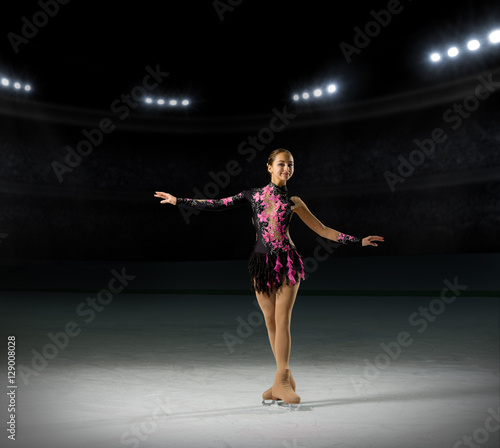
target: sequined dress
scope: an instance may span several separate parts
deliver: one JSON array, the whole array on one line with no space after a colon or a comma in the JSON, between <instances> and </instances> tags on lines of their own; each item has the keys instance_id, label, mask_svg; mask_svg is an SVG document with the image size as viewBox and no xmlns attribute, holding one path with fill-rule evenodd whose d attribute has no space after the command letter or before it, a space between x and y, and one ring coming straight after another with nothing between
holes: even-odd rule
<instances>
[{"instance_id":1,"label":"sequined dress","mask_svg":"<svg viewBox=\"0 0 500 448\"><path fill-rule=\"evenodd\" d=\"M198 210L217 211L225 210L247 204L251 205L253 214L252 219L256 233L256 240L254 248L250 255L248 266L251 280L251 291L270 293L277 290L282 284L293 285L305 278L302 257L297 251L289 236L288 228L292 213L294 202L290 199L287 186L278 186L271 181L264 187L245 190L233 196L220 199L211 199L203 200L187 198L177 198L177 205L182 206L192 207Z\"/></svg>"}]
</instances>

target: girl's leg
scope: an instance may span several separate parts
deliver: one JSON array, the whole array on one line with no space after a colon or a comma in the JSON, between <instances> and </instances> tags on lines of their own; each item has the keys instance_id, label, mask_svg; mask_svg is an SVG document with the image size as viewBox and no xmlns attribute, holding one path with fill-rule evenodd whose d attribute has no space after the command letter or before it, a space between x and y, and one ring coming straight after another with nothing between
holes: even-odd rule
<instances>
[{"instance_id":1,"label":"girl's leg","mask_svg":"<svg viewBox=\"0 0 500 448\"><path fill-rule=\"evenodd\" d=\"M291 338L290 329L292 309L295 301L300 283L300 281L293 286L283 285L279 290L277 294L276 292L269 294L256 292L256 296L260 307L263 312L270 343L272 351L276 359L277 367L288 368L291 346ZM279 354L276 353L276 338L279 339ZM279 337L277 338L277 328L279 328Z\"/></svg>"},{"instance_id":2,"label":"girl's leg","mask_svg":"<svg viewBox=\"0 0 500 448\"><path fill-rule=\"evenodd\" d=\"M256 292L256 296L260 307L263 313L268 333L270 343L273 354L276 358L275 351L275 336L276 332L275 313L276 297L276 293L271 293L271 295L264 293Z\"/></svg>"},{"instance_id":3,"label":"girl's leg","mask_svg":"<svg viewBox=\"0 0 500 448\"><path fill-rule=\"evenodd\" d=\"M291 404L296 404L300 403L300 398L295 392L295 386L289 365L289 361L291 348L291 339L290 328L292 311L293 307L300 283L299 281L294 285L282 285L276 295L275 320L276 324L275 347L275 356L277 364L277 370L275 380L271 390L272 399L281 399L285 402Z\"/></svg>"},{"instance_id":4,"label":"girl's leg","mask_svg":"<svg viewBox=\"0 0 500 448\"><path fill-rule=\"evenodd\" d=\"M275 338L274 351L278 370L289 369L289 361L291 349L291 335L290 330L292 310L297 294L300 285L300 281L292 285L282 285L276 294L275 319Z\"/></svg>"}]
</instances>

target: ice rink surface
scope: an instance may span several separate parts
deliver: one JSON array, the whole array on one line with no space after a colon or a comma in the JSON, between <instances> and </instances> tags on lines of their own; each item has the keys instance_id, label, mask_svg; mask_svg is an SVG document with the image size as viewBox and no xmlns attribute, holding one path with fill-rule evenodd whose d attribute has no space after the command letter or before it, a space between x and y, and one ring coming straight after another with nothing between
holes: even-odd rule
<instances>
[{"instance_id":1,"label":"ice rink surface","mask_svg":"<svg viewBox=\"0 0 500 448\"><path fill-rule=\"evenodd\" d=\"M27 447L224 447L300 447L387 448L483 446L499 447L499 298L459 297L447 304L439 297L326 297L299 294L293 309L291 367L302 402L297 412L261 406L261 393L272 385L276 368L263 319L254 297L249 295L159 294L120 294L95 310L86 302L89 293L33 292L2 292L2 383L7 391L7 335L15 335L17 364L16 415L16 442L7 439L8 432L3 431L1 446ZM2 400L2 421L8 422L7 401Z\"/></svg>"}]
</instances>

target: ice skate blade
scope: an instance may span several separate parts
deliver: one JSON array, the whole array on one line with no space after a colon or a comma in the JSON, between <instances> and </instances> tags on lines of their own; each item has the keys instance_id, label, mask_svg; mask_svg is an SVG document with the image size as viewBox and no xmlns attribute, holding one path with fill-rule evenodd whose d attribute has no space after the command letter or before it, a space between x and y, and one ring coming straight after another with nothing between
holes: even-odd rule
<instances>
[{"instance_id":1,"label":"ice skate blade","mask_svg":"<svg viewBox=\"0 0 500 448\"><path fill-rule=\"evenodd\" d=\"M277 401L276 400L272 400L271 402L264 400L262 400L262 405L265 406L273 408L277 408L290 411L295 411L299 410L300 406L300 404L293 404L287 403L281 400Z\"/></svg>"},{"instance_id":2,"label":"ice skate blade","mask_svg":"<svg viewBox=\"0 0 500 448\"><path fill-rule=\"evenodd\" d=\"M262 405L265 406L275 406L277 402L276 400L264 400L263 398L262 403Z\"/></svg>"}]
</instances>

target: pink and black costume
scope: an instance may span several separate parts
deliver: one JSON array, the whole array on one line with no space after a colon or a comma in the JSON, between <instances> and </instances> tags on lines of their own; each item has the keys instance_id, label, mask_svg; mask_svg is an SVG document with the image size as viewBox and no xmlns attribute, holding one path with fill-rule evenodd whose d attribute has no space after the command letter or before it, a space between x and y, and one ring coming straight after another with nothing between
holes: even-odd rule
<instances>
[{"instance_id":1,"label":"pink and black costume","mask_svg":"<svg viewBox=\"0 0 500 448\"><path fill-rule=\"evenodd\" d=\"M278 186L271 182L264 187L245 190L236 195L220 199L212 199L202 200L186 198L177 198L177 205L189 206L199 210L220 211L250 203L253 211L252 219L257 237L255 245L249 260L249 271L251 279L251 292L265 292L269 293L276 290L284 283L292 285L305 278L302 258L288 238L287 233L294 203L289 197L287 186ZM345 244L360 244L361 239L340 233L339 242Z\"/></svg>"}]
</instances>

